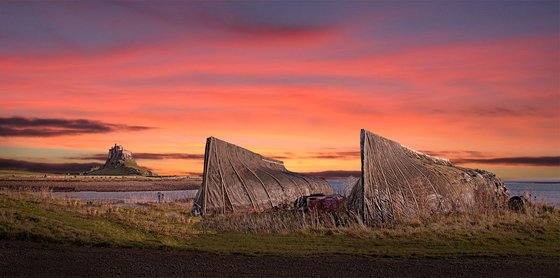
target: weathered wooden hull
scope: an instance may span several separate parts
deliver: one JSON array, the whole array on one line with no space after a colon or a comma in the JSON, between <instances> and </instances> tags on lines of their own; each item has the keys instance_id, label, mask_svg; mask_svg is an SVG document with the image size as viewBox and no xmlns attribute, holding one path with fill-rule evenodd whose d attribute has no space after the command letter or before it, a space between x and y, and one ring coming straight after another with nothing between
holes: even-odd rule
<instances>
[{"instance_id":1,"label":"weathered wooden hull","mask_svg":"<svg viewBox=\"0 0 560 278\"><path fill-rule=\"evenodd\" d=\"M290 206L298 197L317 193L332 194L332 187L324 180L309 176L288 171L284 166L283 162L267 158L243 148L215 138L211 137L207 139L205 155L203 181L195 199L193 211L206 215L219 213L236 212L262 211L276 207Z\"/></svg>"},{"instance_id":2,"label":"weathered wooden hull","mask_svg":"<svg viewBox=\"0 0 560 278\"><path fill-rule=\"evenodd\" d=\"M434 157L409 149L394 141L382 137L365 130L361 130L361 157L362 171L361 178L353 188L349 198L348 207L357 212L365 223L369 225L409 217L427 216L438 213L445 213L483 210L490 207L503 206L507 198L506 190L502 181L493 174L484 170L455 167L447 160Z\"/></svg>"}]
</instances>

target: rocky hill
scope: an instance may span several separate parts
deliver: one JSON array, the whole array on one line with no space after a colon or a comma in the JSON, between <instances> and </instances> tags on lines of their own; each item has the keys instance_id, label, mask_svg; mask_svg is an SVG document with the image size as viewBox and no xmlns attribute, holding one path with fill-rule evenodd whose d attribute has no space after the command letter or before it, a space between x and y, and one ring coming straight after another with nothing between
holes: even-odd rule
<instances>
[{"instance_id":1,"label":"rocky hill","mask_svg":"<svg viewBox=\"0 0 560 278\"><path fill-rule=\"evenodd\" d=\"M108 153L108 157L104 165L97 169L93 169L86 174L91 175L130 175L153 176L157 176L157 174L145 168L138 165L136 161L135 161L131 152L123 148L123 146L115 144L112 148L110 148Z\"/></svg>"}]
</instances>

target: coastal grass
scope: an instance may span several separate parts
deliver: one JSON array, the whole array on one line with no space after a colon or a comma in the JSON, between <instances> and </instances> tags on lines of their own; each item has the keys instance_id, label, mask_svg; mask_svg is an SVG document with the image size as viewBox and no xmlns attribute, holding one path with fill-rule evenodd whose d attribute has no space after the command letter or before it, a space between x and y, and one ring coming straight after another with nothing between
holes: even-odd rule
<instances>
[{"instance_id":1,"label":"coastal grass","mask_svg":"<svg viewBox=\"0 0 560 278\"><path fill-rule=\"evenodd\" d=\"M158 205L148 205L147 209L133 208L123 208L116 206L92 204L70 200L52 198L46 193L39 195L32 195L28 193L9 193L5 191L0 194L0 238L66 243L95 246L109 246L159 248L163 247L178 248L184 245L184 240L188 239L189 235L197 233L193 229L195 219L183 216L181 212L185 209L182 204Z\"/></svg>"},{"instance_id":2,"label":"coastal grass","mask_svg":"<svg viewBox=\"0 0 560 278\"><path fill-rule=\"evenodd\" d=\"M355 215L306 214L295 211L279 211L257 214L231 215L201 218L190 216L191 201L160 204L150 204L137 207L122 207L52 198L48 192L35 194L0 190L0 239L24 240L93 246L122 247L186 250L227 254L301 256L335 254L399 257L426 257L449 258L481 256L503 257L516 256L560 257L560 212L556 209L540 205L529 207L525 213L514 213L503 210L491 211L484 214L463 214L438 216L427 219L414 219L374 228L363 226Z\"/></svg>"}]
</instances>

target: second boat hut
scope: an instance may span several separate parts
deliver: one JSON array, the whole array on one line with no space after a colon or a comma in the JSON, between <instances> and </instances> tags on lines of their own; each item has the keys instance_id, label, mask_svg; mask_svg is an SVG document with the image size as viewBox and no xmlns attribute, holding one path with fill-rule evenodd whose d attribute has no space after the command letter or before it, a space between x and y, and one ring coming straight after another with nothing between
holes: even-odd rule
<instances>
[{"instance_id":1,"label":"second boat hut","mask_svg":"<svg viewBox=\"0 0 560 278\"><path fill-rule=\"evenodd\" d=\"M484 210L491 207L503 206L507 200L508 196L503 182L492 173L478 169L471 169L454 166L449 160L435 157L410 149L398 143L365 130L361 130L361 177L351 191L348 202L348 207L359 214L366 225L373 225L398 219L423 217L435 214Z\"/></svg>"}]
</instances>

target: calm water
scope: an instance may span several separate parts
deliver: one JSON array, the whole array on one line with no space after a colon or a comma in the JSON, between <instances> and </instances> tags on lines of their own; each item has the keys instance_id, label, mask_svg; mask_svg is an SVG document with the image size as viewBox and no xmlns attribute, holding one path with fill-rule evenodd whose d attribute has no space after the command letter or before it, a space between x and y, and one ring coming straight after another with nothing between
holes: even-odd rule
<instances>
[{"instance_id":1,"label":"calm water","mask_svg":"<svg viewBox=\"0 0 560 278\"><path fill-rule=\"evenodd\" d=\"M137 191L119 192L104 192L82 191L76 192L53 192L52 195L56 197L69 198L85 201L91 201L107 203L119 203L132 204L141 203L158 202L158 195L158 191ZM174 191L159 191L161 193L163 193L163 202L172 202L181 199L195 198L197 190L176 190Z\"/></svg>"},{"instance_id":2,"label":"calm water","mask_svg":"<svg viewBox=\"0 0 560 278\"><path fill-rule=\"evenodd\" d=\"M560 207L560 182L531 182L505 181L506 187L510 193L510 196L519 195L530 194L532 198L555 206Z\"/></svg>"},{"instance_id":3,"label":"calm water","mask_svg":"<svg viewBox=\"0 0 560 278\"><path fill-rule=\"evenodd\" d=\"M344 196L348 196L350 192L351 188L352 185L347 185L351 183L351 180L347 179L329 179L327 180L332 187L335 193Z\"/></svg>"},{"instance_id":4,"label":"calm water","mask_svg":"<svg viewBox=\"0 0 560 278\"><path fill-rule=\"evenodd\" d=\"M158 191L140 191L118 192L102 192L83 191L79 192L52 192L53 196L58 197L79 199L85 201L91 201L107 203L121 203L130 204L156 202L158 201ZM505 181L506 186L511 196L517 195L530 194L531 197L539 201L545 202L552 205L560 206L560 180L548 181L526 181ZM197 190L177 190L175 191L159 191L164 194L163 202L172 202L181 199L195 198ZM344 196L348 195L353 184L351 180L347 179L332 179L328 180L335 192Z\"/></svg>"},{"instance_id":5,"label":"calm water","mask_svg":"<svg viewBox=\"0 0 560 278\"><path fill-rule=\"evenodd\" d=\"M512 181L505 181L505 184L511 196L519 195L530 194L532 198L542 202L560 207L560 180L550 180L548 181L544 180L532 181L528 180L518 181L510 180ZM346 196L349 194L349 186L345 186L350 182L346 179L334 179L328 181L331 185L336 193Z\"/></svg>"}]
</instances>

